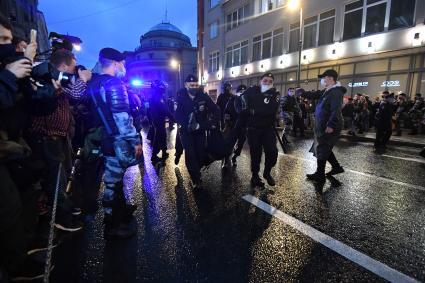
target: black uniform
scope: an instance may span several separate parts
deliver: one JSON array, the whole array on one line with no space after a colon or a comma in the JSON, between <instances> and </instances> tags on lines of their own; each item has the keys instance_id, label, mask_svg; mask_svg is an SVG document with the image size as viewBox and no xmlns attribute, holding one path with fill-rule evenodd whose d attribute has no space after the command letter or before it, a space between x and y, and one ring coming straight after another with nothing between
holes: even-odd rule
<instances>
[{"instance_id":1,"label":"black uniform","mask_svg":"<svg viewBox=\"0 0 425 283\"><path fill-rule=\"evenodd\" d=\"M381 150L385 149L388 142L391 136L392 132L392 121L393 109L392 104L384 100L380 105L375 116L376 135L375 146L374 144L376 150Z\"/></svg>"},{"instance_id":2,"label":"black uniform","mask_svg":"<svg viewBox=\"0 0 425 283\"><path fill-rule=\"evenodd\" d=\"M265 153L265 165L263 177L269 177L271 170L275 165L277 161L278 152L276 144L276 136L273 128L279 106L279 93L273 88L263 93L261 92L261 88L258 86L253 86L246 90L242 97L242 110L240 114L240 119L241 127L247 126L247 135L250 148L251 162L251 170L253 178L257 178L260 169L260 165L263 148Z\"/></svg>"},{"instance_id":3,"label":"black uniform","mask_svg":"<svg viewBox=\"0 0 425 283\"><path fill-rule=\"evenodd\" d=\"M217 101L217 105L219 108L221 112L221 129L224 130L225 126L225 121L224 114L226 106L231 98L232 97L232 93L230 91L224 90L226 91L222 93L218 96Z\"/></svg>"},{"instance_id":4,"label":"black uniform","mask_svg":"<svg viewBox=\"0 0 425 283\"><path fill-rule=\"evenodd\" d=\"M180 126L180 137L184 149L186 166L193 182L199 184L201 175L200 170L203 164L205 151L205 143L206 135L205 130L213 128L218 128L218 124L220 120L220 112L217 106L206 93L199 91L196 94L193 99L190 97L187 89L182 89L178 98L175 116L176 121Z\"/></svg>"}]
</instances>

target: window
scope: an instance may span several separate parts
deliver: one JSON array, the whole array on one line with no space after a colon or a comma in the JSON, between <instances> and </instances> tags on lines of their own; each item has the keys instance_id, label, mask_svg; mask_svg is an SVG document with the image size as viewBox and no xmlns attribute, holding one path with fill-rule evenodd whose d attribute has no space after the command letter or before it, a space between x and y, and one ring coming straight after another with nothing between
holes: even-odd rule
<instances>
[{"instance_id":1,"label":"window","mask_svg":"<svg viewBox=\"0 0 425 283\"><path fill-rule=\"evenodd\" d=\"M231 45L233 46L228 46L226 49L226 68L230 68L234 66L237 66L248 63L248 40L242 42Z\"/></svg>"},{"instance_id":2,"label":"window","mask_svg":"<svg viewBox=\"0 0 425 283\"><path fill-rule=\"evenodd\" d=\"M273 38L272 57L274 57L279 56L283 54L283 43L284 39L283 28L281 28L274 31L273 32Z\"/></svg>"},{"instance_id":3,"label":"window","mask_svg":"<svg viewBox=\"0 0 425 283\"><path fill-rule=\"evenodd\" d=\"M311 17L304 20L304 25L303 48L306 49L311 48L316 46L317 25L317 16L313 16L315 17Z\"/></svg>"},{"instance_id":4,"label":"window","mask_svg":"<svg viewBox=\"0 0 425 283\"><path fill-rule=\"evenodd\" d=\"M298 50L300 35L300 24L299 22L290 25L290 31L289 50L289 54Z\"/></svg>"},{"instance_id":5,"label":"window","mask_svg":"<svg viewBox=\"0 0 425 283\"><path fill-rule=\"evenodd\" d=\"M246 20L250 15L249 5L248 4L234 11L226 16L226 31L228 31L235 28L244 23L245 23Z\"/></svg>"},{"instance_id":6,"label":"window","mask_svg":"<svg viewBox=\"0 0 425 283\"><path fill-rule=\"evenodd\" d=\"M218 21L216 21L212 23L209 28L210 32L210 39L212 39L218 36Z\"/></svg>"},{"instance_id":7,"label":"window","mask_svg":"<svg viewBox=\"0 0 425 283\"><path fill-rule=\"evenodd\" d=\"M389 30L405 27L413 26L413 21L415 6L415 0L391 0L391 8L389 26Z\"/></svg>"},{"instance_id":8,"label":"window","mask_svg":"<svg viewBox=\"0 0 425 283\"><path fill-rule=\"evenodd\" d=\"M272 10L277 8L283 5L284 0L260 0L260 11L261 13L265 13Z\"/></svg>"},{"instance_id":9,"label":"window","mask_svg":"<svg viewBox=\"0 0 425 283\"><path fill-rule=\"evenodd\" d=\"M278 56L283 54L283 27L275 30L253 38L253 52L252 61L256 61L273 57Z\"/></svg>"},{"instance_id":10,"label":"window","mask_svg":"<svg viewBox=\"0 0 425 283\"><path fill-rule=\"evenodd\" d=\"M359 37L361 36L362 23L363 9L363 0L359 1L356 1L346 5L345 8L344 24L344 28L343 39L346 40Z\"/></svg>"},{"instance_id":11,"label":"window","mask_svg":"<svg viewBox=\"0 0 425 283\"><path fill-rule=\"evenodd\" d=\"M366 19L366 25L365 34L371 34L380 32L384 31L385 17L386 13L386 9L387 3L381 1L376 4L377 0L368 0L367 2Z\"/></svg>"},{"instance_id":12,"label":"window","mask_svg":"<svg viewBox=\"0 0 425 283\"><path fill-rule=\"evenodd\" d=\"M333 10L320 14L319 31L319 40L318 44L319 46L333 43L334 30L335 18L335 10Z\"/></svg>"},{"instance_id":13,"label":"window","mask_svg":"<svg viewBox=\"0 0 425 283\"><path fill-rule=\"evenodd\" d=\"M220 0L210 0L210 8L212 8L216 6L220 3Z\"/></svg>"},{"instance_id":14,"label":"window","mask_svg":"<svg viewBox=\"0 0 425 283\"><path fill-rule=\"evenodd\" d=\"M210 73L215 72L219 70L219 53L220 52L216 51L209 54L209 69L208 69Z\"/></svg>"}]
</instances>

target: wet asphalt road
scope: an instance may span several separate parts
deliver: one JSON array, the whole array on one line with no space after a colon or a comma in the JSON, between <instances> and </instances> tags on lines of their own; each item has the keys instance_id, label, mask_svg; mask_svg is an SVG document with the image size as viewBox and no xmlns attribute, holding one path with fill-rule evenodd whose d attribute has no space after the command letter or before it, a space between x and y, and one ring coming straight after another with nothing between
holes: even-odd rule
<instances>
[{"instance_id":1,"label":"wet asphalt road","mask_svg":"<svg viewBox=\"0 0 425 283\"><path fill-rule=\"evenodd\" d=\"M219 161L203 172L204 190L193 191L182 159L179 166L174 166L174 158L168 159L165 167L155 168L150 162L150 148L148 142L144 144L145 161L143 166L130 168L126 174L126 182L133 202L138 205L136 216L138 231L137 236L127 240L104 241L101 210L93 219L87 219L84 232L76 235L60 247L56 253L56 267L52 281L63 282L386 282L378 272L373 272L314 240L302 229L296 228L243 199L244 196L251 195L316 230L405 275L407 279L425 280L425 160L417 157L418 149L404 148L390 148L385 156L372 153L372 144L357 144L341 140L334 151L337 157L347 172L326 183L321 189L305 179L305 174L315 171L315 159L308 151L313 140L308 139L292 139L292 152L289 157L280 153L277 165L273 172L278 185L274 189L259 190L250 188L249 155L247 145L238 161L238 166L223 174ZM174 150L170 150L170 157L174 155Z\"/></svg>"}]
</instances>

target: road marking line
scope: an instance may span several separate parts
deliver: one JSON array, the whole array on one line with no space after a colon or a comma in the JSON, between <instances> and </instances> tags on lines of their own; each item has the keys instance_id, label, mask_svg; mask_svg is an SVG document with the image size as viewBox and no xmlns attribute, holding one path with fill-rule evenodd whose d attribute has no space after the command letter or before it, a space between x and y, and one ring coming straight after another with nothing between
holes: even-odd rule
<instances>
[{"instance_id":1,"label":"road marking line","mask_svg":"<svg viewBox=\"0 0 425 283\"><path fill-rule=\"evenodd\" d=\"M345 169L345 171L360 175L369 177L377 179L382 181L387 182L398 185L404 186L409 188L418 190L425 191L425 186L415 185L398 181L383 177L373 175L373 174L366 173L350 169ZM291 155L279 153L279 155L282 155L293 159L304 160L302 161L312 162L316 163L316 161L314 160L298 157Z\"/></svg>"},{"instance_id":2,"label":"road marking line","mask_svg":"<svg viewBox=\"0 0 425 283\"><path fill-rule=\"evenodd\" d=\"M243 199L259 208L269 214L277 218L288 225L319 243L323 245L344 257L370 271L380 277L391 282L419 282L419 281L392 268L387 265L376 260L325 234L287 214L251 195L244 195Z\"/></svg>"},{"instance_id":3,"label":"road marking line","mask_svg":"<svg viewBox=\"0 0 425 283\"><path fill-rule=\"evenodd\" d=\"M391 158L403 160L407 161L411 161L420 163L425 164L425 160L423 160L415 158L401 157L395 156L384 154L380 156Z\"/></svg>"}]
</instances>

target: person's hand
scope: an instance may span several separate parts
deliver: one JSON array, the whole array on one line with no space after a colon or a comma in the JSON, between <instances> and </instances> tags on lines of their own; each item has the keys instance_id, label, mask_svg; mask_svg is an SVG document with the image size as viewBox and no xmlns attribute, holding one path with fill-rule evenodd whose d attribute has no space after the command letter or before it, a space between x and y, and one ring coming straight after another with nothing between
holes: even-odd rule
<instances>
[{"instance_id":1,"label":"person's hand","mask_svg":"<svg viewBox=\"0 0 425 283\"><path fill-rule=\"evenodd\" d=\"M135 156L137 160L140 159L143 153L142 146L141 144L137 145L135 147Z\"/></svg>"},{"instance_id":2,"label":"person's hand","mask_svg":"<svg viewBox=\"0 0 425 283\"><path fill-rule=\"evenodd\" d=\"M91 80L92 76L92 72L89 70L84 70L78 69L78 74L80 79L86 83Z\"/></svg>"},{"instance_id":3,"label":"person's hand","mask_svg":"<svg viewBox=\"0 0 425 283\"><path fill-rule=\"evenodd\" d=\"M27 45L24 52L24 56L32 61L34 61L35 55L36 57L37 47L37 43L34 42Z\"/></svg>"},{"instance_id":4,"label":"person's hand","mask_svg":"<svg viewBox=\"0 0 425 283\"><path fill-rule=\"evenodd\" d=\"M12 73L18 78L20 79L21 78L27 77L30 75L32 68L31 62L27 59L24 58L17 61L11 63L7 65L6 66L5 68Z\"/></svg>"},{"instance_id":5,"label":"person's hand","mask_svg":"<svg viewBox=\"0 0 425 283\"><path fill-rule=\"evenodd\" d=\"M52 83L55 89L58 90L62 89L62 88L61 84L59 80L55 81L56 80L52 79Z\"/></svg>"},{"instance_id":6,"label":"person's hand","mask_svg":"<svg viewBox=\"0 0 425 283\"><path fill-rule=\"evenodd\" d=\"M325 133L330 134L334 132L334 129L329 127L326 127L325 132Z\"/></svg>"}]
</instances>

